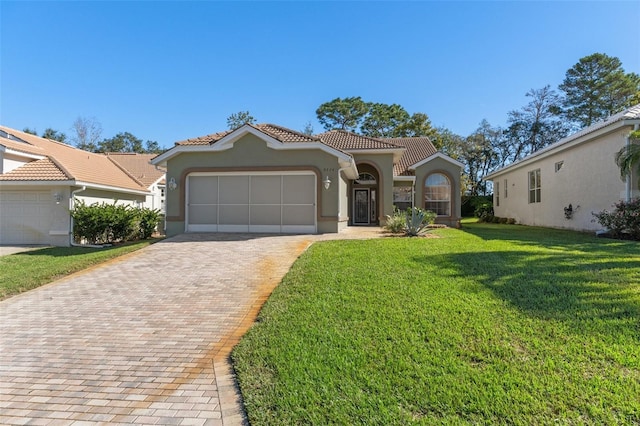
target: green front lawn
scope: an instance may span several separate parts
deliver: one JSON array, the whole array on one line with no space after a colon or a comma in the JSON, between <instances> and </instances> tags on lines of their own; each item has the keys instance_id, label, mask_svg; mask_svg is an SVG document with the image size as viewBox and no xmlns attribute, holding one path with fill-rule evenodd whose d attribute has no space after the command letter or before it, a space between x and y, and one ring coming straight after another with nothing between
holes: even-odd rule
<instances>
[{"instance_id":1,"label":"green front lawn","mask_svg":"<svg viewBox=\"0 0 640 426\"><path fill-rule=\"evenodd\" d=\"M8 297L37 287L69 274L147 246L159 239L147 240L123 244L99 249L95 248L75 247L56 247L46 248L4 256L0 256L0 300Z\"/></svg>"},{"instance_id":2,"label":"green front lawn","mask_svg":"<svg viewBox=\"0 0 640 426\"><path fill-rule=\"evenodd\" d=\"M464 230L436 230L441 239L409 238L387 238L365 241L334 241L314 244L296 263L262 310L259 320L233 352L233 359L251 424L275 424L553 424L640 424L640 243L598 239L586 234L510 225L466 224Z\"/></svg>"}]
</instances>

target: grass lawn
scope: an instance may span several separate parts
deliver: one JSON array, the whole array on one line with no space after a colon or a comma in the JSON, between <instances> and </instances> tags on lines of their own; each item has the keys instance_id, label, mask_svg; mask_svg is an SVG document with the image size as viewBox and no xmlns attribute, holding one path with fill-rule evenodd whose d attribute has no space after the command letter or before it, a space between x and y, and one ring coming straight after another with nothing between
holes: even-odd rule
<instances>
[{"instance_id":1,"label":"grass lawn","mask_svg":"<svg viewBox=\"0 0 640 426\"><path fill-rule=\"evenodd\" d=\"M232 353L249 419L253 425L274 424L523 424L640 424L640 243L609 240L578 233L513 225L467 224L463 230L448 229L432 231L442 238L387 238L365 241L333 241L314 244L296 263L264 307L258 321Z\"/></svg>"},{"instance_id":2,"label":"grass lawn","mask_svg":"<svg viewBox=\"0 0 640 426\"><path fill-rule=\"evenodd\" d=\"M40 286L61 277L88 267L139 249L147 246L159 239L151 239L143 241L128 243L100 249L80 247L55 247L39 249L0 257L0 300L8 297Z\"/></svg>"}]
</instances>

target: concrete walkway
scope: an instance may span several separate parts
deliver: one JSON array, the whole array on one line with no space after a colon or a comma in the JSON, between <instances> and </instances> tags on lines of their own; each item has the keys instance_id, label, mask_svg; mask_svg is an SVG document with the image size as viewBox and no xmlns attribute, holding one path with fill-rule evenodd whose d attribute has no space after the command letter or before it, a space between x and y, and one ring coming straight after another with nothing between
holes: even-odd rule
<instances>
[{"instance_id":1,"label":"concrete walkway","mask_svg":"<svg viewBox=\"0 0 640 426\"><path fill-rule=\"evenodd\" d=\"M254 321L261 306L298 256L314 241L338 238L374 238L380 235L378 228L350 228L340 234L283 236L236 234L189 234L165 240L129 255L0 302L0 424L56 425L101 423L183 425L244 425L246 420L229 357L231 350Z\"/></svg>"}]
</instances>

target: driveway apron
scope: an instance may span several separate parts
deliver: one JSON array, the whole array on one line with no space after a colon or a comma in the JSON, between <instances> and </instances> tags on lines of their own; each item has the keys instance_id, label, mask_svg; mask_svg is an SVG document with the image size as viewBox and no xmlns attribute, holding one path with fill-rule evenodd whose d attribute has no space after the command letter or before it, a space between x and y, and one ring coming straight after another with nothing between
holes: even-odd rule
<instances>
[{"instance_id":1,"label":"driveway apron","mask_svg":"<svg viewBox=\"0 0 640 426\"><path fill-rule=\"evenodd\" d=\"M254 321L259 309L294 261L316 237L300 235L289 236L230 234L186 234L160 242L127 256L0 302L0 424L66 424L113 423L201 425L205 424L234 425L247 423L229 360L230 351Z\"/></svg>"}]
</instances>

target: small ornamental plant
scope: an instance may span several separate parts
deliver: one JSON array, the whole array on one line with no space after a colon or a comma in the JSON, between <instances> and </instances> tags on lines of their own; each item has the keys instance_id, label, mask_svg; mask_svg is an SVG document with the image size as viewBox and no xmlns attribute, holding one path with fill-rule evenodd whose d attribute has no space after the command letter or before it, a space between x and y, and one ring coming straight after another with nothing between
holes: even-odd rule
<instances>
[{"instance_id":1,"label":"small ornamental plant","mask_svg":"<svg viewBox=\"0 0 640 426\"><path fill-rule=\"evenodd\" d=\"M640 198L636 198L628 202L622 201L614 204L614 210L610 212L606 210L596 213L592 213L598 223L608 230L611 236L618 239L629 238L635 240L640 240Z\"/></svg>"}]
</instances>

